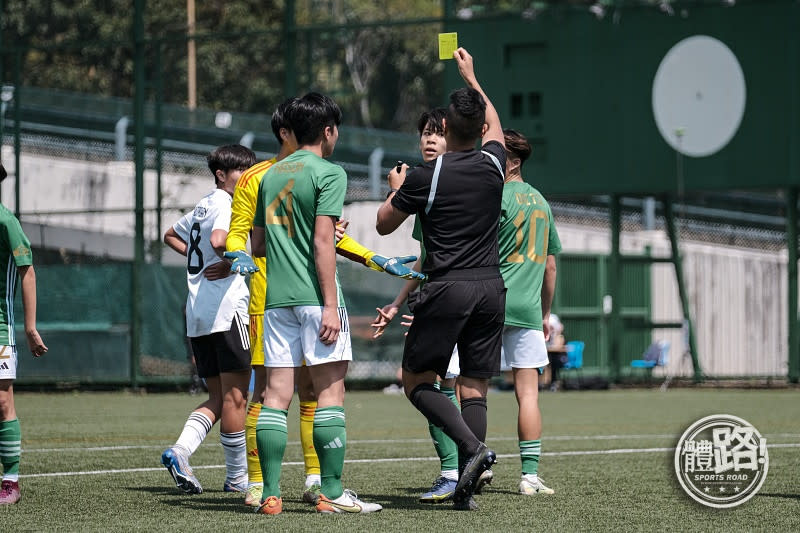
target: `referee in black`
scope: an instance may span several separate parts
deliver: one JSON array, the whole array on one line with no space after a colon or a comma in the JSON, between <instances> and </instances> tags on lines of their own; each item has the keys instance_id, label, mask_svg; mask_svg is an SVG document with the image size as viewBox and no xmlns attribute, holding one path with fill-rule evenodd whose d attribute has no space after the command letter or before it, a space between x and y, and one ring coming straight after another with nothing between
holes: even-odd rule
<instances>
[{"instance_id":1,"label":"referee in black","mask_svg":"<svg viewBox=\"0 0 800 533\"><path fill-rule=\"evenodd\" d=\"M459 70L467 86L451 93L444 124L447 153L406 173L405 166L388 174L391 192L378 212L376 228L381 235L392 233L410 214L416 214L421 224L426 257L422 270L429 278L419 292L409 296L409 307L415 316L406 339L402 363L404 388L410 401L434 425L442 428L458 445L461 472L454 496L454 509L477 510L472 496L477 479L496 461L495 453L484 445L487 428L487 409L486 396L489 378L499 373L505 302L505 287L499 271L498 234L506 158L503 133L498 114L475 78L472 56L460 47L454 54ZM433 385L437 375L445 375L453 349L457 344L460 361L461 411ZM475 150L477 139L482 139L482 149Z\"/></svg>"}]
</instances>

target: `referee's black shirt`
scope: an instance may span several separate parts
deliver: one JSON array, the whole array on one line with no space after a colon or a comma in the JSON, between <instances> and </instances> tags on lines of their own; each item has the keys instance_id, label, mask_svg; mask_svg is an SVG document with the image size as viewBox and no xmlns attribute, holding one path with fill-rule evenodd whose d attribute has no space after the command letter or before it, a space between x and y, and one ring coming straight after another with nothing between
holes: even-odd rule
<instances>
[{"instance_id":1,"label":"referee's black shirt","mask_svg":"<svg viewBox=\"0 0 800 533\"><path fill-rule=\"evenodd\" d=\"M452 271L499 266L498 235L506 159L505 148L498 141L488 141L481 149L445 153L441 158L442 162L434 195L431 191L437 159L415 168L408 173L404 182L391 201L394 207L406 213L418 215L422 229L426 257L422 268L423 272L432 278L440 277Z\"/></svg>"}]
</instances>

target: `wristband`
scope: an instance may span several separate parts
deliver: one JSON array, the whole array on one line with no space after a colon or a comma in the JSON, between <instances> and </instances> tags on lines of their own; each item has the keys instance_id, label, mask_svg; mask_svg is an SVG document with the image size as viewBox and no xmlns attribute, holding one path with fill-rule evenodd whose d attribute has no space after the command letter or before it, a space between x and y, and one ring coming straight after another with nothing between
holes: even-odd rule
<instances>
[{"instance_id":1,"label":"wristband","mask_svg":"<svg viewBox=\"0 0 800 533\"><path fill-rule=\"evenodd\" d=\"M388 199L391 194L398 191L400 189L394 188L390 188L389 192L387 194L386 198Z\"/></svg>"}]
</instances>

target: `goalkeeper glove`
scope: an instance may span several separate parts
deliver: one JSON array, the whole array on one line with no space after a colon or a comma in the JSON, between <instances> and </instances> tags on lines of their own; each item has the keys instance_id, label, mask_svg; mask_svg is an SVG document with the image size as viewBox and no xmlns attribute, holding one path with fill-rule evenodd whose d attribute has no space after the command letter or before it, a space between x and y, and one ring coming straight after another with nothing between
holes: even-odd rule
<instances>
[{"instance_id":1,"label":"goalkeeper glove","mask_svg":"<svg viewBox=\"0 0 800 533\"><path fill-rule=\"evenodd\" d=\"M258 266L256 266L251 256L244 251L240 250L241 251L227 252L223 253L223 257L232 260L231 271L242 275L251 274L259 270Z\"/></svg>"},{"instance_id":2,"label":"goalkeeper glove","mask_svg":"<svg viewBox=\"0 0 800 533\"><path fill-rule=\"evenodd\" d=\"M391 275L405 279L423 281L427 279L426 275L415 271L404 264L415 262L417 257L412 255L408 256L394 257L389 258L376 254L367 259L367 266L376 270L380 269Z\"/></svg>"}]
</instances>

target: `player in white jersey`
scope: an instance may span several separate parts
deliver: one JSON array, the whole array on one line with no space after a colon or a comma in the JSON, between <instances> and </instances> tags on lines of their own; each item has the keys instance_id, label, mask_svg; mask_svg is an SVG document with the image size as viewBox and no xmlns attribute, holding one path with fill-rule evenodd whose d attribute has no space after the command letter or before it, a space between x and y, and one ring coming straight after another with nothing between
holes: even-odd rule
<instances>
[{"instance_id":1,"label":"player in white jersey","mask_svg":"<svg viewBox=\"0 0 800 533\"><path fill-rule=\"evenodd\" d=\"M199 376L206 380L209 398L191 413L176 443L163 452L161 459L179 488L188 493L202 493L202 487L189 466L188 459L200 445L216 421L221 419L220 438L224 449L227 472L223 490L227 492L245 492L247 485L247 476L244 422L250 371L248 312L249 292L243 277L230 274L230 263L222 257L230 224L232 197L236 183L243 172L256 162L255 153L239 144L219 147L208 156L208 166L214 176L217 188L198 203L192 212L188 213L166 231L163 241L174 250L187 257L187 279L189 291L186 307L186 327L196 361Z\"/></svg>"}]
</instances>

